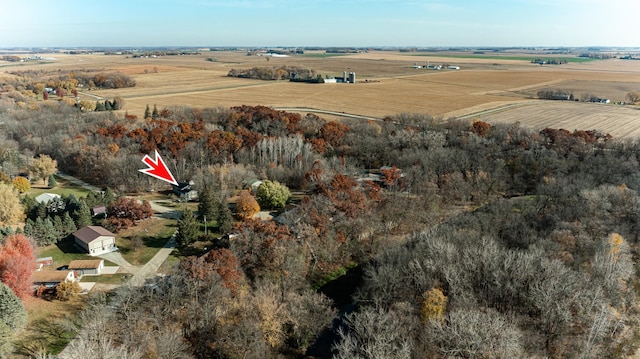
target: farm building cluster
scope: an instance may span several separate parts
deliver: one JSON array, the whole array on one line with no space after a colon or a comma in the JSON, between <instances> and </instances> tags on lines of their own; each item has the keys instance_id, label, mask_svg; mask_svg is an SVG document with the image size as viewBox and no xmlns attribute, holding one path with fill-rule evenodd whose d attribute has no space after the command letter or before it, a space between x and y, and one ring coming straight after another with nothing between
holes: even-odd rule
<instances>
[{"instance_id":1,"label":"farm building cluster","mask_svg":"<svg viewBox=\"0 0 640 359\"><path fill-rule=\"evenodd\" d=\"M460 70L460 66L454 65L433 65L428 62L424 65L419 65L418 63L414 63L413 68L416 69L441 70L442 69L456 70Z\"/></svg>"},{"instance_id":2,"label":"farm building cluster","mask_svg":"<svg viewBox=\"0 0 640 359\"><path fill-rule=\"evenodd\" d=\"M95 283L87 282L79 282L83 276L97 276L105 274L115 274L119 267L105 267L104 259L97 258L93 259L82 259L72 260L68 263L56 263L52 257L45 257L36 259L35 266L35 270L32 274L31 280L35 292L42 289L53 290L61 283L66 282L78 282L81 286L83 292L87 292L92 288ZM73 233L75 247L81 251L93 257L103 254L118 250L115 244L115 235L102 227L98 226L86 226Z\"/></svg>"}]
</instances>

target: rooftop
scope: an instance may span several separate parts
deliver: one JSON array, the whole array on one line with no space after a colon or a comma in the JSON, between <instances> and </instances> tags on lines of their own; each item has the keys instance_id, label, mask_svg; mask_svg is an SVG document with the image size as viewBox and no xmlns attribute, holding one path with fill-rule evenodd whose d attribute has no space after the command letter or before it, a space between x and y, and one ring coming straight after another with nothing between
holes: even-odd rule
<instances>
[{"instance_id":1,"label":"rooftop","mask_svg":"<svg viewBox=\"0 0 640 359\"><path fill-rule=\"evenodd\" d=\"M73 235L82 241L88 244L97 238L101 236L111 236L115 237L115 235L106 229L100 226L86 226L73 233Z\"/></svg>"},{"instance_id":2,"label":"rooftop","mask_svg":"<svg viewBox=\"0 0 640 359\"><path fill-rule=\"evenodd\" d=\"M32 282L37 283L57 283L65 281L71 271L38 271L33 273L32 274Z\"/></svg>"},{"instance_id":3,"label":"rooftop","mask_svg":"<svg viewBox=\"0 0 640 359\"><path fill-rule=\"evenodd\" d=\"M68 266L69 270L84 269L94 269L98 268L102 263L103 265L103 260L101 259L98 259L94 260L72 260Z\"/></svg>"}]
</instances>

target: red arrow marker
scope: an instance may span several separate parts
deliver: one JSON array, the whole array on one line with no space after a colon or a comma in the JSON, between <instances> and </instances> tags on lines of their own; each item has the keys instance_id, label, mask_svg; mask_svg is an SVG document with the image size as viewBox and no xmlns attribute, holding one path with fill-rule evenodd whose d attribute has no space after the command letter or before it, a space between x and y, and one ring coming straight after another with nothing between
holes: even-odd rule
<instances>
[{"instance_id":1,"label":"red arrow marker","mask_svg":"<svg viewBox=\"0 0 640 359\"><path fill-rule=\"evenodd\" d=\"M151 159L147 154L141 161L146 164L150 167L146 169L140 169L139 171L146 174L177 186L178 184L174 177L162 159L157 150L156 149L155 154L156 160Z\"/></svg>"}]
</instances>

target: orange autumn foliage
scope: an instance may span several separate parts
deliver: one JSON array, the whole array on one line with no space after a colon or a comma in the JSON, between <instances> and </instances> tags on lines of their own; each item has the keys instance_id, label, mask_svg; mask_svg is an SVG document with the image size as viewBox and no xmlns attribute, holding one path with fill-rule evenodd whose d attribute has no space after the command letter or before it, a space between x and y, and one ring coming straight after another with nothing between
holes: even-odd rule
<instances>
[{"instance_id":1,"label":"orange autumn foliage","mask_svg":"<svg viewBox=\"0 0 640 359\"><path fill-rule=\"evenodd\" d=\"M32 291L31 275L35 268L35 260L32 246L28 238L21 234L14 234L5 238L4 245L0 245L0 280L13 290L18 297L23 298L29 295Z\"/></svg>"}]
</instances>

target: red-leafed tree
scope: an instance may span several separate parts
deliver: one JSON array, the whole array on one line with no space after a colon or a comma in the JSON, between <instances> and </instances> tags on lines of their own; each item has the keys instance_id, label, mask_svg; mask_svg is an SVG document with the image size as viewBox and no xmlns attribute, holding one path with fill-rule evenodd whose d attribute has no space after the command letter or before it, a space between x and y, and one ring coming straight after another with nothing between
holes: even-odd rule
<instances>
[{"instance_id":1,"label":"red-leafed tree","mask_svg":"<svg viewBox=\"0 0 640 359\"><path fill-rule=\"evenodd\" d=\"M222 278L224 287L228 288L234 296L238 292L243 275L239 268L239 262L237 257L231 250L224 248L212 250L204 256L204 261L213 264L213 270L217 272L220 276Z\"/></svg>"},{"instance_id":2,"label":"red-leafed tree","mask_svg":"<svg viewBox=\"0 0 640 359\"><path fill-rule=\"evenodd\" d=\"M472 131L476 134L482 137L487 137L491 128L491 125L483 121L475 121L472 126Z\"/></svg>"},{"instance_id":3,"label":"red-leafed tree","mask_svg":"<svg viewBox=\"0 0 640 359\"><path fill-rule=\"evenodd\" d=\"M231 160L236 151L238 151L242 146L242 139L237 137L233 133L217 130L215 130L208 135L206 143L211 155L218 160Z\"/></svg>"},{"instance_id":4,"label":"red-leafed tree","mask_svg":"<svg viewBox=\"0 0 640 359\"><path fill-rule=\"evenodd\" d=\"M61 87L57 87L55 91L57 96L60 98L63 98L64 96L64 91Z\"/></svg>"},{"instance_id":5,"label":"red-leafed tree","mask_svg":"<svg viewBox=\"0 0 640 359\"><path fill-rule=\"evenodd\" d=\"M114 230L123 229L135 224L137 221L151 217L154 213L148 201L143 201L139 203L136 199L133 198L121 197L109 206L107 213L108 213L107 223L110 228Z\"/></svg>"},{"instance_id":6,"label":"red-leafed tree","mask_svg":"<svg viewBox=\"0 0 640 359\"><path fill-rule=\"evenodd\" d=\"M49 94L45 89L45 92L44 90L42 94L43 96L43 100L48 100L49 98Z\"/></svg>"},{"instance_id":7,"label":"red-leafed tree","mask_svg":"<svg viewBox=\"0 0 640 359\"><path fill-rule=\"evenodd\" d=\"M330 199L335 208L343 212L348 218L357 218L359 214L366 209L367 205L366 196L358 187L356 180L344 174L337 174L331 181L329 186L321 188L320 192Z\"/></svg>"},{"instance_id":8,"label":"red-leafed tree","mask_svg":"<svg viewBox=\"0 0 640 359\"><path fill-rule=\"evenodd\" d=\"M320 136L324 141L332 146L332 147L337 148L343 145L344 138L346 134L351 129L347 126L333 121L327 123L320 128Z\"/></svg>"},{"instance_id":9,"label":"red-leafed tree","mask_svg":"<svg viewBox=\"0 0 640 359\"><path fill-rule=\"evenodd\" d=\"M30 294L32 290L31 275L35 266L35 260L33 252L33 247L27 237L21 234L14 234L5 238L4 245L0 245L0 280L13 290L18 297L23 298Z\"/></svg>"},{"instance_id":10,"label":"red-leafed tree","mask_svg":"<svg viewBox=\"0 0 640 359\"><path fill-rule=\"evenodd\" d=\"M388 168L381 168L382 177L383 175L382 180L385 186L389 188L396 188L400 185L400 181L402 177L402 171L395 166Z\"/></svg>"}]
</instances>

